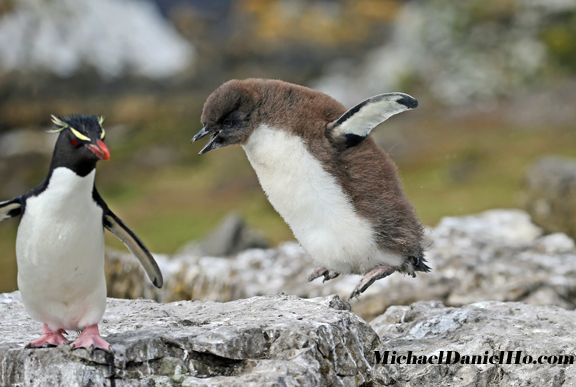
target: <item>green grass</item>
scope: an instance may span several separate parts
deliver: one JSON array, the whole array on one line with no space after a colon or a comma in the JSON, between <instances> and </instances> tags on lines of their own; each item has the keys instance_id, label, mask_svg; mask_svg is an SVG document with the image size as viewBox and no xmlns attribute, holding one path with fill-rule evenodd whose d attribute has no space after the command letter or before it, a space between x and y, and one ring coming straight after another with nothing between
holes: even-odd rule
<instances>
[{"instance_id":1,"label":"green grass","mask_svg":"<svg viewBox=\"0 0 576 387\"><path fill-rule=\"evenodd\" d=\"M14 290L16 287L16 274L15 253L16 221L4 221L0 226L0 250L2 253L0 260L0 292Z\"/></svg>"},{"instance_id":2,"label":"green grass","mask_svg":"<svg viewBox=\"0 0 576 387\"><path fill-rule=\"evenodd\" d=\"M456 215L476 212L497 207L517 207L522 205L521 196L526 169L538 158L550 154L559 154L569 156L576 156L576 131L572 128L551 128L539 130L523 130L511 128L481 127L467 130L436 128L438 137L444 139L442 148L430 148L418 158L400 166L403 175L406 190L425 223L432 224L447 214ZM460 167L465 170L459 178L454 177L454 170Z\"/></svg>"},{"instance_id":3,"label":"green grass","mask_svg":"<svg viewBox=\"0 0 576 387\"><path fill-rule=\"evenodd\" d=\"M250 225L262 230L274 243L292 238L290 231L271 207L259 187L254 174L240 148L216 151L201 158L193 156L197 148L186 144L181 151L190 153L183 163L164 169L144 169L126 167L119 176L115 168L130 161L130 152L123 145L118 157L99 169L101 192L111 206L142 238L155 252L172 253L189 241L204 236L228 213L234 211L245 217ZM433 226L442 216L474 213L491 208L520 207L523 177L528 166L543 155L558 154L576 157L576 130L572 128L547 128L539 130L523 130L501 125L466 122L462 123L430 123L406 131L406 136L421 145L419 151L400 159L398 163L407 194L424 222ZM0 262L0 292L15 289L15 271L14 244L16 221L7 221L0 225L0 248L3 253ZM115 247L122 246L111 238L106 238ZM141 149L146 149L145 143L140 143Z\"/></svg>"}]
</instances>

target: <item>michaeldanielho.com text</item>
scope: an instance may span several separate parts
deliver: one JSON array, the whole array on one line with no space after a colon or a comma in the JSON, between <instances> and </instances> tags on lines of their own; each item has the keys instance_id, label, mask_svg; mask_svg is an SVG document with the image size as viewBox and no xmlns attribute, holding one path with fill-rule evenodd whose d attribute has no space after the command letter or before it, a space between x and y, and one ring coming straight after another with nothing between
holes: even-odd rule
<instances>
[{"instance_id":1,"label":"michaeldanielho.com text","mask_svg":"<svg viewBox=\"0 0 576 387\"><path fill-rule=\"evenodd\" d=\"M496 351L492 352L486 351L482 354L462 354L457 351L452 351L439 351L438 354L431 355L415 354L411 351L403 353L397 353L397 351L375 351L376 363L384 365L387 364L487 364L530 364L553 365L570 365L574 364L576 356L573 354L557 354L541 355L529 354L521 350L511 351Z\"/></svg>"}]
</instances>

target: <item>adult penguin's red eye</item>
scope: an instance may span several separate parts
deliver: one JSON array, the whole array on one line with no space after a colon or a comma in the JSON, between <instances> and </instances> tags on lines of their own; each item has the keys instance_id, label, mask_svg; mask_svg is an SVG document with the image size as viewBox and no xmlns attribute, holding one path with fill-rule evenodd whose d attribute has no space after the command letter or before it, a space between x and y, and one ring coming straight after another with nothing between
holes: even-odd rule
<instances>
[{"instance_id":1,"label":"adult penguin's red eye","mask_svg":"<svg viewBox=\"0 0 576 387\"><path fill-rule=\"evenodd\" d=\"M79 145L79 141L75 138L71 138L70 140L70 144L74 146L78 146Z\"/></svg>"}]
</instances>

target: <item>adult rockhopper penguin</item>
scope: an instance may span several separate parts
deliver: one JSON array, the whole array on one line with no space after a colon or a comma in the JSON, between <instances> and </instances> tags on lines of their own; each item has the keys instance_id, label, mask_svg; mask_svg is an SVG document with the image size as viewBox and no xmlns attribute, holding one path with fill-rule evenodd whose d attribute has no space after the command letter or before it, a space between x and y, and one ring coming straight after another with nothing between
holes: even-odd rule
<instances>
[{"instance_id":1,"label":"adult rockhopper penguin","mask_svg":"<svg viewBox=\"0 0 576 387\"><path fill-rule=\"evenodd\" d=\"M402 190L394 161L368 136L373 129L391 116L417 107L417 100L403 93L381 94L368 99L348 110L334 99L318 91L277 80L248 79L228 81L215 90L206 100L201 117L203 127L193 140L210 135L210 140L200 153L234 144L241 144L270 202L291 228L295 236L304 248L320 266L309 276L310 281L321 276L325 281L344 273L362 274L362 279L350 297L358 296L375 281L397 271L414 276L416 271L429 272L423 253L423 229Z\"/></svg>"},{"instance_id":2,"label":"adult rockhopper penguin","mask_svg":"<svg viewBox=\"0 0 576 387\"><path fill-rule=\"evenodd\" d=\"M48 175L43 183L29 192L12 200L0 202L0 220L20 216L16 245L18 269L18 286L26 309L33 318L43 323L43 336L29 343L28 347L56 346L67 343L66 330L81 330L79 336L72 344L72 348L97 348L109 350L111 345L99 335L98 325L104 313L106 301L106 286L104 270L104 227L110 231L123 242L140 261L154 285L161 288L163 282L162 275L151 254L137 236L112 212L99 194L95 186L96 163L100 160L108 160L111 156L104 141L105 134L102 117L76 115L65 118L51 117L59 133Z\"/></svg>"}]
</instances>

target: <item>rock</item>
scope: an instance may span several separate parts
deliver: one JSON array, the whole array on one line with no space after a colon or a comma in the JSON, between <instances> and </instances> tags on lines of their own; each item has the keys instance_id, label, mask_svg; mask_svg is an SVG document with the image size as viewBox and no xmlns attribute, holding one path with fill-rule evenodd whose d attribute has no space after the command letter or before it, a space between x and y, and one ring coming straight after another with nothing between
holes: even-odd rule
<instances>
[{"instance_id":1,"label":"rock","mask_svg":"<svg viewBox=\"0 0 576 387\"><path fill-rule=\"evenodd\" d=\"M576 238L576 159L572 159L556 157L547 157L539 160L528 170L526 178L526 207L534 222L548 232L563 232Z\"/></svg>"},{"instance_id":2,"label":"rock","mask_svg":"<svg viewBox=\"0 0 576 387\"><path fill-rule=\"evenodd\" d=\"M25 312L18 293L0 295L0 330L3 336L0 346L0 385L63 385L68 386L101 385L131 386L158 385L206 386L317 385L352 386L370 382L374 353L379 344L378 336L366 323L345 309L347 305L335 297L305 300L287 296L259 297L227 303L185 301L167 304L158 304L149 300L124 300L110 299L101 329L112 345L114 355L110 356L101 351L71 350L67 346L45 349L25 349L24 345L40 333L40 324L31 320Z\"/></svg>"},{"instance_id":3,"label":"rock","mask_svg":"<svg viewBox=\"0 0 576 387\"><path fill-rule=\"evenodd\" d=\"M0 154L2 158L6 158L18 156L28 156L32 154L38 154L50 157L54 148L57 137L57 135L48 135L37 129L17 129L0 135Z\"/></svg>"},{"instance_id":4,"label":"rock","mask_svg":"<svg viewBox=\"0 0 576 387\"><path fill-rule=\"evenodd\" d=\"M248 227L243 218L234 213L229 215L203 240L199 242L193 242L182 249L179 254L192 254L219 257L223 257L237 254L245 250L255 248L268 248L269 244L261 233Z\"/></svg>"},{"instance_id":5,"label":"rock","mask_svg":"<svg viewBox=\"0 0 576 387\"><path fill-rule=\"evenodd\" d=\"M428 231L430 242L427 257L433 269L431 273L419 274L416 279L397 274L376 282L359 299L352 301L352 310L369 320L381 314L391 305L405 305L424 300L440 300L448 305L461 305L484 300L521 301L536 304L550 304L572 309L576 308L576 254L573 241L564 234L543 235L540 229L531 223L529 216L521 210L492 210L473 216L444 218L438 226ZM108 270L109 295L116 297L147 297L162 301L171 301L181 299L203 299L223 301L260 295L275 295L281 292L302 297L316 297L336 294L347 298L361 277L353 275L344 276L324 283L318 280L309 284L306 279L313 266L312 261L297 243L290 242L273 249L256 249L243 252L232 258L190 256L156 257L166 278L164 290L157 290L144 278L136 260L125 255L110 254Z\"/></svg>"},{"instance_id":6,"label":"rock","mask_svg":"<svg viewBox=\"0 0 576 387\"><path fill-rule=\"evenodd\" d=\"M532 83L537 75L548 71L557 72L557 52L546 36L563 28L554 18L571 17L576 13L576 3L568 1L546 2L517 1L509 3L508 7L495 7L482 0L460 1L447 8L442 0L406 2L394 19L387 40L380 46L370 51L363 57L356 56L329 62L318 80L312 85L347 105L352 106L368 96L390 90L420 87L420 91L430 93L429 100L443 105L470 106L479 102L499 104L503 97L518 94L530 94L546 87L551 82ZM525 117L541 115L552 116L549 111L572 117L569 111L573 105L574 92L570 101L555 93L541 105L530 103L531 111L521 110L518 115ZM565 77L557 77L558 82L567 82Z\"/></svg>"},{"instance_id":7,"label":"rock","mask_svg":"<svg viewBox=\"0 0 576 387\"><path fill-rule=\"evenodd\" d=\"M72 0L58 0L60 1L40 4L28 1L15 2L9 11L0 20L0 72L22 71L31 71L52 73L62 78L66 78L86 68L93 68L102 78L111 79L128 74L160 79L178 74L189 68L195 57L194 48L185 40L178 33L160 13L153 3L130 0L121 2L110 0L96 2ZM32 26L45 32L40 35L26 32ZM105 29L100 28L102 17L107 17L107 25ZM59 46L58 55L54 54L52 50L54 46ZM20 50L16 47L29 47L25 50Z\"/></svg>"},{"instance_id":8,"label":"rock","mask_svg":"<svg viewBox=\"0 0 576 387\"><path fill-rule=\"evenodd\" d=\"M521 362L525 355L531 355L536 362L539 356L569 355L573 362L576 351L576 344L573 333L576 328L576 312L552 306L537 306L518 303L506 303L492 301L476 303L457 308L447 307L438 302L421 302L408 306L394 306L370 323L382 339L382 347L378 350L382 358L388 350L390 359L394 350L397 356L407 355L410 350L414 356L439 355L442 350L445 357L448 351L454 351L461 355L499 355L501 351L511 351L512 359L516 359L517 351L521 351ZM576 384L576 366L567 364L550 365L545 359L543 364L489 364L453 364L447 365L425 364L378 364L374 366L374 380L376 384L400 386L435 385L440 386L485 386L489 385L508 386L568 386ZM503 357L508 358L508 352ZM570 357L564 358L570 362Z\"/></svg>"}]
</instances>

